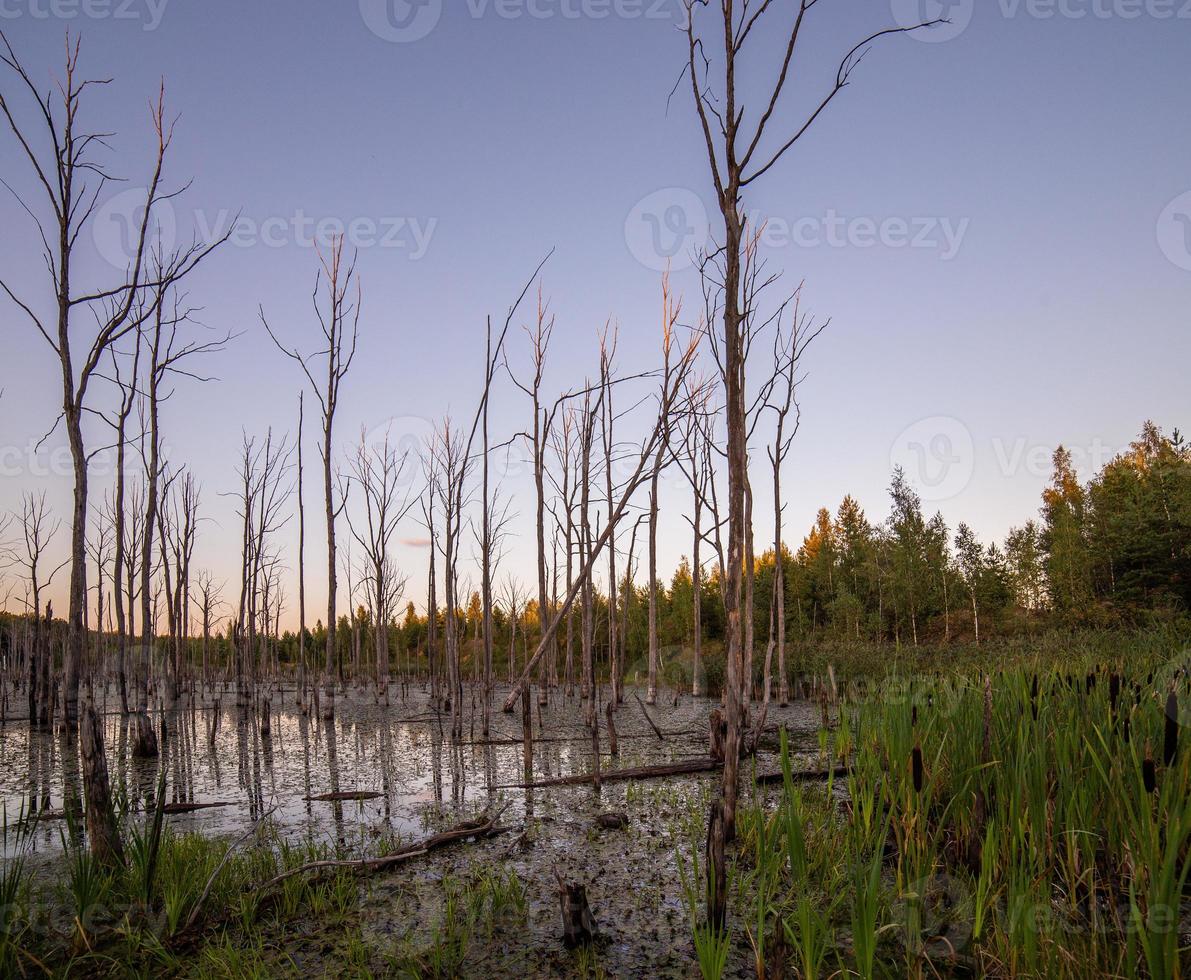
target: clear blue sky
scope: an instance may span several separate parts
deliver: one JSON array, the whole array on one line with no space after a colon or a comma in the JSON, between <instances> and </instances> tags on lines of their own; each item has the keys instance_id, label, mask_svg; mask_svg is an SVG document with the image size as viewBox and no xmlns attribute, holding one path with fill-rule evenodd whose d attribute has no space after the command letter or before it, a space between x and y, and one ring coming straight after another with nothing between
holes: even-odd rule
<instances>
[{"instance_id":1,"label":"clear blue sky","mask_svg":"<svg viewBox=\"0 0 1191 980\"><path fill-rule=\"evenodd\" d=\"M299 375L272 347L256 319L259 304L284 336L309 348L317 330L308 301L317 257L292 229L303 217L355 222L364 295L360 350L337 418L341 445L394 416L414 430L447 412L470 416L482 367L484 315L502 313L540 257L555 247L543 279L558 319L547 384L558 390L595 371L595 334L610 315L620 323L622 366L631 370L655 360L661 278L650 261L650 226L687 228L712 204L710 181L687 87L666 99L683 65L685 41L675 29L674 0L470 0L294 2L0 0L0 26L41 81L60 65L64 29L81 30L87 73L115 79L89 99L98 128L116 131L109 167L135 187L145 179L150 137L146 102L164 76L170 106L181 115L168 172L174 183L195 180L173 209L180 237L243 215L243 232L189 283L205 324L243 335L203 367L220 379L212 387L183 384L163 415L172 459L189 462L204 485L205 524L195 561L233 582L237 555L231 491L240 430L292 429ZM919 459L926 504L994 539L1035 514L1051 448L1062 441L1089 459L1125 445L1149 416L1168 428L1188 422L1186 369L1191 343L1191 173L1191 11L1156 0L955 1L946 40L888 39L869 54L844 94L798 148L751 190L746 204L770 223L766 255L790 287L805 279L804 308L834 323L808 355L801 430L787 468L786 536L796 546L819 508L855 494L873 519L884 518L891 462ZM65 517L70 481L31 462L24 448L52 423L58 398L53 354L11 305L2 303L0 510L15 506L23 489L44 487ZM906 13L901 0L823 0L811 13L804 68L774 131L798 117L829 82L842 50ZM49 297L29 221L7 191L0 195L0 272L44 310ZM689 552L680 480L667 487L661 568ZM771 76L777 36L759 37L742 85L755 94ZM506 386L496 398L496 430L509 435L528 415L523 397ZM24 194L33 188L8 134L0 138L0 176ZM420 601L425 551L400 550ZM506 566L530 578L533 548L527 536ZM522 528L530 516L529 482L511 477ZM673 275L692 312L700 299L689 269ZM308 536L311 568L322 565L317 517ZM758 494L757 528L769 528L771 505ZM322 573L313 573L308 603L319 608ZM307 495L318 515L319 485L308 469Z\"/></svg>"}]
</instances>

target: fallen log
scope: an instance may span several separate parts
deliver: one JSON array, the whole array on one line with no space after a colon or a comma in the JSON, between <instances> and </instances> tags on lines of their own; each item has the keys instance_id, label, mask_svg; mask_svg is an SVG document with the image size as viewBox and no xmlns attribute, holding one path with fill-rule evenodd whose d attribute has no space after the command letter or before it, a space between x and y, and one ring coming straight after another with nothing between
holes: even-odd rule
<instances>
[{"instance_id":1,"label":"fallen log","mask_svg":"<svg viewBox=\"0 0 1191 980\"><path fill-rule=\"evenodd\" d=\"M308 801L327 802L362 801L382 798L384 794L380 792L370 791L341 791L308 796L303 798Z\"/></svg>"},{"instance_id":2,"label":"fallen log","mask_svg":"<svg viewBox=\"0 0 1191 980\"><path fill-rule=\"evenodd\" d=\"M796 770L792 772L792 782L803 782L825 780L830 777L835 778L845 777L851 772L848 766L839 766L827 769L805 770ZM758 774L755 778L756 784L782 783L785 775L780 771Z\"/></svg>"},{"instance_id":3,"label":"fallen log","mask_svg":"<svg viewBox=\"0 0 1191 980\"><path fill-rule=\"evenodd\" d=\"M231 801L224 801L222 802L213 802L199 803L179 802L167 803L163 805L162 812L166 815L183 814L206 809L224 807L234 805Z\"/></svg>"},{"instance_id":4,"label":"fallen log","mask_svg":"<svg viewBox=\"0 0 1191 980\"><path fill-rule=\"evenodd\" d=\"M291 877L308 872L318 873L335 869L371 873L380 872L444 846L470 839L481 839L504 832L510 828L498 826L496 822L507 808L507 804L491 817L463 822L448 830L403 847L383 857L375 858L337 860L333 859L310 862L283 872L256 887L255 891L265 891Z\"/></svg>"},{"instance_id":5,"label":"fallen log","mask_svg":"<svg viewBox=\"0 0 1191 980\"><path fill-rule=\"evenodd\" d=\"M599 777L603 783L639 779L658 778L715 771L723 765L707 756L678 762L659 765L623 768L603 771ZM538 781L494 786L493 789L531 789L572 785L585 785L593 782L593 773L586 773L571 776L557 777Z\"/></svg>"},{"instance_id":6,"label":"fallen log","mask_svg":"<svg viewBox=\"0 0 1191 980\"><path fill-rule=\"evenodd\" d=\"M644 703L634 691L634 697L637 701L646 720L656 735L658 739L664 741L665 737L662 731L653 720L649 714Z\"/></svg>"}]
</instances>

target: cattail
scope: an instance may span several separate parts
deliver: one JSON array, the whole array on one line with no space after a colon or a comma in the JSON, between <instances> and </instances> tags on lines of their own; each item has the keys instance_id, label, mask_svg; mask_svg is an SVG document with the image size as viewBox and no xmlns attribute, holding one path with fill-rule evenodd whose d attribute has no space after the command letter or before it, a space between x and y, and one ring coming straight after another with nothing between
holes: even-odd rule
<instances>
[{"instance_id":1,"label":"cattail","mask_svg":"<svg viewBox=\"0 0 1191 980\"><path fill-rule=\"evenodd\" d=\"M1127 713L1123 716L1122 731L1122 738L1125 743L1129 743L1130 739L1131 719L1131 713Z\"/></svg>"},{"instance_id":2,"label":"cattail","mask_svg":"<svg viewBox=\"0 0 1191 980\"><path fill-rule=\"evenodd\" d=\"M1090 693L1093 689L1095 685L1095 677L1094 673L1088 673L1086 679L1086 692Z\"/></svg>"},{"instance_id":3,"label":"cattail","mask_svg":"<svg viewBox=\"0 0 1191 980\"><path fill-rule=\"evenodd\" d=\"M918 716L918 712L917 705L912 705L911 724L914 728L917 724Z\"/></svg>"},{"instance_id":4,"label":"cattail","mask_svg":"<svg viewBox=\"0 0 1191 980\"><path fill-rule=\"evenodd\" d=\"M986 674L984 686L983 713L982 722L982 738L981 761L986 764L991 761L991 733L992 711L992 679Z\"/></svg>"},{"instance_id":5,"label":"cattail","mask_svg":"<svg viewBox=\"0 0 1191 980\"><path fill-rule=\"evenodd\" d=\"M1142 770L1143 774L1143 783L1146 793L1150 794L1154 793L1156 786L1155 764L1152 755L1149 743L1147 741L1146 748L1146 753L1143 762Z\"/></svg>"},{"instance_id":6,"label":"cattail","mask_svg":"<svg viewBox=\"0 0 1191 980\"><path fill-rule=\"evenodd\" d=\"M1036 720L1038 716L1038 679L1037 674L1034 674L1032 679L1030 696L1031 700L1031 710L1033 719Z\"/></svg>"},{"instance_id":7,"label":"cattail","mask_svg":"<svg viewBox=\"0 0 1191 980\"><path fill-rule=\"evenodd\" d=\"M1178 703L1175 691L1170 690L1166 703L1163 759L1166 767L1171 767L1176 760L1178 747Z\"/></svg>"},{"instance_id":8,"label":"cattail","mask_svg":"<svg viewBox=\"0 0 1191 980\"><path fill-rule=\"evenodd\" d=\"M923 761L921 748L916 744L912 751L912 778L915 791L921 793L923 786Z\"/></svg>"}]
</instances>

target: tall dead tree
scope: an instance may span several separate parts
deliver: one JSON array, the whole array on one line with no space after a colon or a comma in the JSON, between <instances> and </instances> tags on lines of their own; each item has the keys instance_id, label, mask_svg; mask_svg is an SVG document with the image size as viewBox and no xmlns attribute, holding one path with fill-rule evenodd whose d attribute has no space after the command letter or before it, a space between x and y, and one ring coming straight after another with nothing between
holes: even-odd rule
<instances>
[{"instance_id":1,"label":"tall dead tree","mask_svg":"<svg viewBox=\"0 0 1191 980\"><path fill-rule=\"evenodd\" d=\"M298 674L298 696L300 703L305 699L307 678L305 595L305 574L304 563L305 541L305 519L303 485L303 448L304 392L299 391L298 433L296 443L297 465L297 474L296 478L297 494L298 528L299 532L298 543L299 623L298 641L299 651Z\"/></svg>"},{"instance_id":2,"label":"tall dead tree","mask_svg":"<svg viewBox=\"0 0 1191 980\"><path fill-rule=\"evenodd\" d=\"M137 398L137 381L139 376L142 345L142 332L138 328L133 335L134 343L131 366L127 376L122 372L122 358L115 348L111 348L112 376L121 394L113 423L116 457L113 492L109 507L114 536L113 575L113 602L116 618L117 638L117 683L122 714L127 715L129 711L127 684L127 663L129 638L133 633L131 622L134 612L130 595L126 609L122 577L126 560L135 554L135 548L129 551L127 547L126 523L128 519L126 505L128 421ZM134 507L134 514L140 512Z\"/></svg>"},{"instance_id":3,"label":"tall dead tree","mask_svg":"<svg viewBox=\"0 0 1191 980\"><path fill-rule=\"evenodd\" d=\"M702 573L703 513L708 496L711 477L711 450L708 439L704 438L704 417L708 409L708 391L697 384L693 386L703 392L702 400L690 399L690 409L681 424L681 447L676 447L675 454L679 467L692 488L692 513L688 519L692 529L692 639L693 647L692 696L699 697L703 692L702 642Z\"/></svg>"},{"instance_id":4,"label":"tall dead tree","mask_svg":"<svg viewBox=\"0 0 1191 980\"><path fill-rule=\"evenodd\" d=\"M542 389L546 357L554 327L555 319L539 285L534 327L525 331L530 341L531 367L529 380L521 383L505 363L510 379L532 401L533 423L526 437L530 447L535 491L535 530L539 620L543 623L546 612L550 607L547 586L547 568L545 523L546 503L545 491L547 446L550 438L551 414L543 405ZM557 659L552 646L550 661Z\"/></svg>"},{"instance_id":5,"label":"tall dead tree","mask_svg":"<svg viewBox=\"0 0 1191 980\"><path fill-rule=\"evenodd\" d=\"M322 415L322 442L320 448L323 466L327 545L327 615L322 714L327 720L334 717L335 680L337 563L335 522L345 503L342 499L336 503L333 480L333 427L341 383L352 363L357 347L361 294L353 263L345 265L343 261L343 236L337 236L332 242L327 256L320 253L321 270L316 275L312 302L326 346L308 355L302 355L297 347L288 348L281 343L268 323L262 307L258 315L279 350L299 365L319 402ZM319 305L324 275L326 280L324 307ZM321 370L324 374L322 385L315 380L315 372ZM321 369L318 364L319 358L325 362Z\"/></svg>"},{"instance_id":6,"label":"tall dead tree","mask_svg":"<svg viewBox=\"0 0 1191 980\"><path fill-rule=\"evenodd\" d=\"M613 409L613 361L615 357L618 335L614 329L610 335L607 325L600 338L601 433L604 456L606 514L611 514L614 506L614 473L616 466L614 432L615 416ZM607 599L608 619L607 627L610 686L610 704L613 710L622 702L620 651L618 647L617 621L618 617L616 536L614 532L608 542L608 595Z\"/></svg>"},{"instance_id":7,"label":"tall dead tree","mask_svg":"<svg viewBox=\"0 0 1191 980\"><path fill-rule=\"evenodd\" d=\"M465 503L464 492L469 469L467 452L461 435L447 418L438 432L432 451L436 454L435 475L437 479L435 489L443 519L443 538L442 549L445 597L445 652L452 717L452 736L460 738L463 732L461 654L459 641L457 560L461 515Z\"/></svg>"},{"instance_id":8,"label":"tall dead tree","mask_svg":"<svg viewBox=\"0 0 1191 980\"><path fill-rule=\"evenodd\" d=\"M728 470L728 543L724 592L727 668L725 761L722 789L724 835L734 838L743 686L745 668L741 584L747 535L746 516L747 453L745 373L742 325L748 311L742 307L741 265L747 231L742 192L771 169L802 138L832 101L845 89L868 47L879 38L937 24L937 19L912 27L888 28L871 34L846 52L831 84L804 119L773 140L766 139L770 124L793 78L802 74L792 71L803 28L819 0L797 0L792 23L781 29L786 41L774 82L759 114L751 118L737 89L738 68L746 44L759 24L756 36L772 38L776 30L770 21L788 9L765 0L722 0L717 13L705 0L685 0L687 49L686 70L707 155L722 227L722 239L714 254L720 261ZM701 26L710 20L709 45L704 43ZM719 52L715 62L709 51Z\"/></svg>"},{"instance_id":9,"label":"tall dead tree","mask_svg":"<svg viewBox=\"0 0 1191 980\"><path fill-rule=\"evenodd\" d=\"M648 663L647 704L656 704L660 657L658 629L657 531L659 501L658 497L660 476L670 451L668 434L671 428L667 425L664 434L668 437L659 441L654 457L650 477L648 545L648 568L649 576L648 599ZM671 293L668 275L663 277L662 292L662 305L664 321L672 326L677 322L681 312L682 300L676 300Z\"/></svg>"},{"instance_id":10,"label":"tall dead tree","mask_svg":"<svg viewBox=\"0 0 1191 980\"><path fill-rule=\"evenodd\" d=\"M800 424L800 413L796 397L799 363L808 345L828 326L828 321L818 325L800 311L800 290L795 294L792 321L788 335L783 333L779 322L774 341L774 355L779 381L775 387L776 396L771 403L776 419L773 445L767 449L773 477L774 527L774 547L775 561L772 604L770 650L776 648L777 658L779 703L784 706L789 698L786 658L785 578L782 533L782 512L781 469ZM767 703L770 697L770 680L769 659L767 655L764 680L764 698Z\"/></svg>"}]
</instances>

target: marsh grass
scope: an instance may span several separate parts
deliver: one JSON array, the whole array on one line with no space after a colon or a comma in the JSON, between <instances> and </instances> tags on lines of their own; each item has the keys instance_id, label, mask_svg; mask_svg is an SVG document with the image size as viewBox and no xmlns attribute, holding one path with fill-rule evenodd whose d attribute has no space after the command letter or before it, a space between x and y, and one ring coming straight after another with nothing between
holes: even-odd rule
<instances>
[{"instance_id":1,"label":"marsh grass","mask_svg":"<svg viewBox=\"0 0 1191 980\"><path fill-rule=\"evenodd\" d=\"M1191 851L1191 765L1179 742L1187 734L1172 722L1191 700L1191 680L1183 664L1170 665L1148 644L1093 662L1077 657L1057 662L1033 655L990 674L953 669L843 696L833 751L851 763L844 792L791 780L791 752L783 731L780 747L783 781L779 792L757 792L739 818L736 876L744 887L734 912L758 976L777 976L776 963L801 976L892 976L1177 977L1191 973L1187 907ZM1162 746L1158 760L1145 743Z\"/></svg>"}]
</instances>

